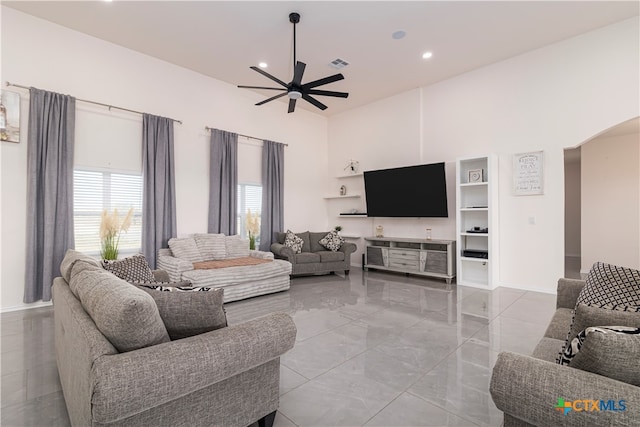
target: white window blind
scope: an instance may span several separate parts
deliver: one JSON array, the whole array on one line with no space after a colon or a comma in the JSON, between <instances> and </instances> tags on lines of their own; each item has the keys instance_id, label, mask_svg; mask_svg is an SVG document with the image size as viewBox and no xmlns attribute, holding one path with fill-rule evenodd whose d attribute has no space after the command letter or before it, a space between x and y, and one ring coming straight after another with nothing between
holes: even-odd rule
<instances>
[{"instance_id":1,"label":"white window blind","mask_svg":"<svg viewBox=\"0 0 640 427\"><path fill-rule=\"evenodd\" d=\"M75 244L76 250L95 255L99 254L101 245L99 233L102 213L105 208L110 214L113 209L117 209L121 220L125 217L130 208L134 209L133 221L128 231L121 233L119 244L119 250L121 254L132 254L140 251L141 247L142 215L142 193L143 183L141 174L118 173L107 171L87 170L75 169L74 174L74 222Z\"/></svg>"},{"instance_id":2,"label":"white window blind","mask_svg":"<svg viewBox=\"0 0 640 427\"><path fill-rule=\"evenodd\" d=\"M237 188L237 230L241 237L248 238L248 233L246 225L247 213L250 208L252 216L253 218L257 212L259 219L261 214L262 200L262 186L254 184L239 184ZM256 243L258 244L260 239L259 230L256 236Z\"/></svg>"}]
</instances>

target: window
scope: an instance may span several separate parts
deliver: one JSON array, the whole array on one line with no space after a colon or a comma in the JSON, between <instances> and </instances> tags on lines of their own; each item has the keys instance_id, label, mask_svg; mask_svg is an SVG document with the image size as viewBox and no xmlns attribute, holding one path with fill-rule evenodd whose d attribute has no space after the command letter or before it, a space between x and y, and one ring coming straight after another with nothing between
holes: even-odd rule
<instances>
[{"instance_id":1,"label":"window","mask_svg":"<svg viewBox=\"0 0 640 427\"><path fill-rule=\"evenodd\" d=\"M258 229L256 235L256 245L258 245L260 241L260 233L259 229L262 203L262 189L261 185L251 184L239 184L237 188L237 226L238 234L243 238L248 238L247 221L247 214L250 210L252 217L258 216Z\"/></svg>"},{"instance_id":2,"label":"window","mask_svg":"<svg viewBox=\"0 0 640 427\"><path fill-rule=\"evenodd\" d=\"M110 213L113 209L117 209L121 220L133 206L134 212L132 224L128 231L122 233L119 243L119 250L121 254L131 254L139 252L141 248L142 216L142 194L143 182L141 174L121 173L107 171L87 170L75 169L74 174L74 222L75 244L76 250L95 255L100 253L101 244L99 235L102 212L106 208Z\"/></svg>"}]
</instances>

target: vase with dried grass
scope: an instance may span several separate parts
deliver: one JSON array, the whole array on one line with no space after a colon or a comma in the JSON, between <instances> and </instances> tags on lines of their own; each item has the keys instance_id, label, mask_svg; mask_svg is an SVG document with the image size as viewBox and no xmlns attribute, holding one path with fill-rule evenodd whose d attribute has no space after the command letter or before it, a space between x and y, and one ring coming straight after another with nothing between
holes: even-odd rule
<instances>
[{"instance_id":1,"label":"vase with dried grass","mask_svg":"<svg viewBox=\"0 0 640 427\"><path fill-rule=\"evenodd\" d=\"M120 238L122 232L126 233L131 225L133 217L133 208L130 209L125 217L121 222L118 214L118 210L115 208L111 214L105 209L102 214L100 230L101 248L101 257L105 260L115 260L118 256L118 250Z\"/></svg>"},{"instance_id":2,"label":"vase with dried grass","mask_svg":"<svg viewBox=\"0 0 640 427\"><path fill-rule=\"evenodd\" d=\"M258 213L252 214L250 209L248 209L246 217L246 227L249 239L249 246L250 250L256 250L256 237L259 232L260 228L260 218Z\"/></svg>"}]
</instances>

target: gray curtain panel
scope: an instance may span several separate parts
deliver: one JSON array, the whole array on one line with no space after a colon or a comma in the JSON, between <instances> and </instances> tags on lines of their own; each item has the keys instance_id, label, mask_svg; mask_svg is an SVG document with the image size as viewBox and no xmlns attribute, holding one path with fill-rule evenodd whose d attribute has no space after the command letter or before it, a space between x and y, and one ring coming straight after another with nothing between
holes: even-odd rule
<instances>
[{"instance_id":1,"label":"gray curtain panel","mask_svg":"<svg viewBox=\"0 0 640 427\"><path fill-rule=\"evenodd\" d=\"M28 173L27 196L27 244L24 302L29 303L40 300L47 301L51 300L51 287L53 279L60 275L60 265L67 250L74 247L73 204L73 165L75 114L75 98L68 96L31 88L28 124L28 148L27 161Z\"/></svg>"},{"instance_id":2,"label":"gray curtain panel","mask_svg":"<svg viewBox=\"0 0 640 427\"><path fill-rule=\"evenodd\" d=\"M172 119L145 114L143 114L143 194L142 237L142 251L151 267L155 269L158 249L168 247L168 240L176 235L176 213L174 142L174 124Z\"/></svg>"},{"instance_id":3,"label":"gray curtain panel","mask_svg":"<svg viewBox=\"0 0 640 427\"><path fill-rule=\"evenodd\" d=\"M226 235L235 235L237 231L236 217L237 213L237 154L238 134L216 129L212 129L210 145L210 167L208 233L222 233Z\"/></svg>"},{"instance_id":4,"label":"gray curtain panel","mask_svg":"<svg viewBox=\"0 0 640 427\"><path fill-rule=\"evenodd\" d=\"M260 239L260 244L259 249L262 251L269 251L272 242L275 241L275 233L283 231L284 223L284 144L271 141L265 140L263 144L262 165L262 205Z\"/></svg>"}]
</instances>

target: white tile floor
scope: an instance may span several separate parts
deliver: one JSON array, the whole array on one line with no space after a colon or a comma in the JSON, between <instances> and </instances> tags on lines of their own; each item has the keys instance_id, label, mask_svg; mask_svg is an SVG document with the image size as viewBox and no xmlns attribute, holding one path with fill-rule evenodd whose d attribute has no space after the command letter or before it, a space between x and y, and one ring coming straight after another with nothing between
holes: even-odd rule
<instances>
[{"instance_id":1,"label":"white tile floor","mask_svg":"<svg viewBox=\"0 0 640 427\"><path fill-rule=\"evenodd\" d=\"M285 311L294 318L298 331L295 348L281 358L281 401L275 424L281 426L339 425L344 426L448 426L501 425L502 416L491 400L488 389L492 368L498 353L503 350L530 353L542 335L555 309L555 296L504 288L488 291L452 285L449 289L444 282L377 272L363 273L355 268L348 277L336 275L294 278L289 291L232 303L226 306L229 323L234 324L275 311ZM2 358L1 426L68 426L69 422L56 369L53 339L53 313L51 307L1 314Z\"/></svg>"}]
</instances>

